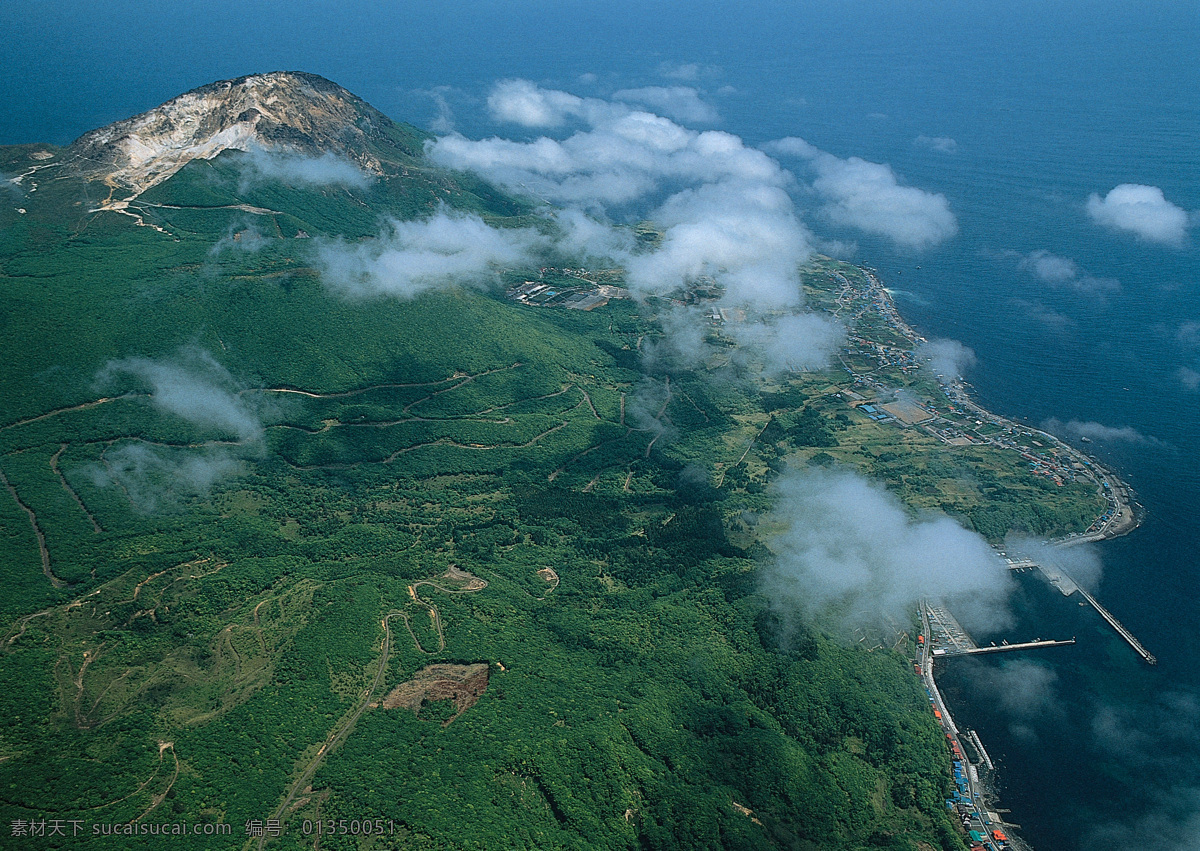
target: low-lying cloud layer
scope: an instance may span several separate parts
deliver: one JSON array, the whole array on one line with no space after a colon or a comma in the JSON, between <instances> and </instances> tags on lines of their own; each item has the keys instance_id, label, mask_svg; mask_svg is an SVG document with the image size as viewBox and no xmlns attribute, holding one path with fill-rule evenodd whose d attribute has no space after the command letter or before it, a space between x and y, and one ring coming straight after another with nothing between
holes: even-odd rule
<instances>
[{"instance_id":1,"label":"low-lying cloud layer","mask_svg":"<svg viewBox=\"0 0 1200 851\"><path fill-rule=\"evenodd\" d=\"M1131 233L1146 241L1179 246L1186 241L1189 216L1183 209L1167 200L1159 187L1137 184L1121 184L1112 189L1103 198L1094 193L1089 196L1086 206L1087 214L1098 224L1113 229Z\"/></svg>"},{"instance_id":2,"label":"low-lying cloud layer","mask_svg":"<svg viewBox=\"0 0 1200 851\"><path fill-rule=\"evenodd\" d=\"M1012 303L1019 308L1026 317L1046 329L1056 333L1064 333L1076 325L1074 320L1062 313L1057 311L1040 301L1033 301L1022 299L1014 299Z\"/></svg>"},{"instance_id":3,"label":"low-lying cloud layer","mask_svg":"<svg viewBox=\"0 0 1200 851\"><path fill-rule=\"evenodd\" d=\"M767 149L774 153L805 159L817 175L812 186L824 201L823 212L834 223L860 229L868 233L885 236L899 246L910 249L922 249L937 245L958 233L957 221L945 196L901 184L890 166L867 161L857 157L842 159L816 148L801 138L789 137L771 143Z\"/></svg>"},{"instance_id":4,"label":"low-lying cloud layer","mask_svg":"<svg viewBox=\"0 0 1200 851\"><path fill-rule=\"evenodd\" d=\"M614 100L641 105L657 113L686 124L711 124L720 120L716 109L701 99L698 90L684 86L649 86L632 89L625 89L614 92L612 96Z\"/></svg>"},{"instance_id":5,"label":"low-lying cloud layer","mask_svg":"<svg viewBox=\"0 0 1200 851\"><path fill-rule=\"evenodd\" d=\"M212 247L208 253L211 258L217 258L227 253L244 254L256 253L268 244L268 239L259 229L255 223L242 221L229 227L225 233Z\"/></svg>"},{"instance_id":6,"label":"low-lying cloud layer","mask_svg":"<svg viewBox=\"0 0 1200 851\"><path fill-rule=\"evenodd\" d=\"M677 86L622 90L614 100L581 97L518 79L497 83L487 101L493 118L531 128L562 131L559 137L544 135L522 142L495 137L477 141L453 134L430 143L429 155L442 165L476 172L511 189L569 208L557 217L563 231L558 245L626 268L628 285L637 297L665 295L706 275L725 286L725 304L747 305L761 313L803 308L798 269L818 242L802 221L792 194L799 181L765 151L748 147L739 137L721 131L689 129L651 110L701 122L716 118L695 90ZM885 236L907 249L930 247L956 234L958 225L945 197L902 184L890 167L854 158L842 160L791 137L767 147L770 152L802 157L816 174L813 190L822 203L820 213L834 222ZM726 326L726 333L768 352L769 370L786 363L812 367L826 360L842 335L839 327L810 318L779 342L767 340L773 326L752 317L747 327ZM628 236L606 222L649 218L664 229L660 245L653 251L635 250ZM950 148L948 140L935 140L940 148Z\"/></svg>"},{"instance_id":7,"label":"low-lying cloud layer","mask_svg":"<svg viewBox=\"0 0 1200 851\"><path fill-rule=\"evenodd\" d=\"M267 150L256 146L240 159L242 165L241 186L242 191L264 182L275 181L294 186L312 187L337 186L352 189L362 189L371 184L373 178L350 161L327 152L318 157L311 157L292 152Z\"/></svg>"},{"instance_id":8,"label":"low-lying cloud layer","mask_svg":"<svg viewBox=\"0 0 1200 851\"><path fill-rule=\"evenodd\" d=\"M687 284L702 275L718 275L731 301L751 304L760 308L798 307L802 299L797 267L811 255L810 236L796 216L789 196L780 187L753 182L724 181L678 192L653 214L655 221L666 229L661 247L653 252L624 258L630 288L642 295L661 294Z\"/></svg>"},{"instance_id":9,"label":"low-lying cloud layer","mask_svg":"<svg viewBox=\"0 0 1200 851\"><path fill-rule=\"evenodd\" d=\"M1064 435L1078 439L1083 438L1103 442L1120 442L1136 444L1146 444L1154 442L1154 438L1149 438L1130 426L1114 427L1091 421L1072 420L1065 422L1053 417L1042 425L1044 429L1054 434Z\"/></svg>"},{"instance_id":10,"label":"low-lying cloud layer","mask_svg":"<svg viewBox=\"0 0 1200 851\"><path fill-rule=\"evenodd\" d=\"M1037 279L1054 287L1065 287L1086 295L1102 296L1120 290L1120 284L1115 278L1097 278L1083 273L1075 262L1069 258L1053 254L1045 250L1037 250L1021 257L1018 263L1018 267L1033 274Z\"/></svg>"},{"instance_id":11,"label":"low-lying cloud layer","mask_svg":"<svg viewBox=\"0 0 1200 851\"><path fill-rule=\"evenodd\" d=\"M578 206L600 213L659 194L667 183L686 186L729 179L781 186L788 182L784 171L765 153L745 146L739 137L720 131L693 131L662 116L606 101L542 89L526 81L506 81L498 85L489 98L489 107L495 118L535 128L556 128L574 119L588 126L559 141L545 135L526 143L496 138L474 141L459 135L444 136L430 144L428 153L434 161L451 168L474 171L511 188L531 193L554 203Z\"/></svg>"},{"instance_id":12,"label":"low-lying cloud layer","mask_svg":"<svg viewBox=\"0 0 1200 851\"><path fill-rule=\"evenodd\" d=\"M676 121L711 123L719 118L696 89L677 85L620 90L608 100L544 88L524 79L497 82L487 97L488 112L496 121L548 133L522 141L494 137L477 141L452 133L427 144L431 160L452 169L472 171L515 192L566 208L555 214L556 234L544 239L531 231L497 230L475 218L442 213L424 222L391 222L377 240L355 244L327 243L319 249L317 263L331 287L350 296L385 295L410 297L435 286L491 281L493 267L529 262L541 251L626 270L626 285L636 297L664 296L711 276L725 289L722 303L751 308L747 322L726 324L725 333L759 352L769 372L823 365L844 335L837 324L812 316L794 320L763 319L778 311L797 312L804 307L798 267L811 256L816 240L801 219L791 193L797 179L768 154L723 131L689 129ZM908 248L930 246L954 234L958 227L944 197L901 185L889 167L854 159L841 161L798 140L783 140L775 148L807 158L817 173L815 187L833 221L888 236ZM697 330L686 325L705 321L691 311L665 309L659 316L670 339L646 350L661 363L697 364L710 354ZM610 222L635 222L647 217L662 228L662 239L653 250L640 246L629 231ZM691 77L691 68L671 70Z\"/></svg>"},{"instance_id":13,"label":"low-lying cloud layer","mask_svg":"<svg viewBox=\"0 0 1200 851\"><path fill-rule=\"evenodd\" d=\"M238 456L226 447L211 447L190 449L125 442L105 451L102 465L94 466L90 471L93 482L99 487L118 486L123 490L136 510L147 514L176 505L183 499L206 494L220 480L240 473L243 465Z\"/></svg>"},{"instance_id":14,"label":"low-lying cloud layer","mask_svg":"<svg viewBox=\"0 0 1200 851\"><path fill-rule=\"evenodd\" d=\"M725 327L724 333L737 341L739 347L751 351L761 360L765 374L773 376L788 372L798 372L819 369L827 364L830 357L845 341L845 329L840 325L816 314L802 313L785 315L755 323L736 323Z\"/></svg>"},{"instance_id":15,"label":"low-lying cloud layer","mask_svg":"<svg viewBox=\"0 0 1200 851\"><path fill-rule=\"evenodd\" d=\"M1200 788L1173 788L1158 798L1152 810L1130 823L1100 823L1089 831L1089 846L1106 848L1115 851L1198 851L1200 844Z\"/></svg>"},{"instance_id":16,"label":"low-lying cloud layer","mask_svg":"<svg viewBox=\"0 0 1200 851\"><path fill-rule=\"evenodd\" d=\"M916 351L918 358L927 361L929 368L935 375L951 379L961 378L977 361L974 351L957 340L939 339L920 344Z\"/></svg>"},{"instance_id":17,"label":"low-lying cloud layer","mask_svg":"<svg viewBox=\"0 0 1200 851\"><path fill-rule=\"evenodd\" d=\"M913 141L916 146L943 153L953 154L957 152L958 148L958 143L953 138L947 137L932 137L920 135Z\"/></svg>"},{"instance_id":18,"label":"low-lying cloud layer","mask_svg":"<svg viewBox=\"0 0 1200 851\"><path fill-rule=\"evenodd\" d=\"M770 544L777 557L772 567L765 571L762 590L783 612L796 612L827 627L849 629L878 625L888 618L897 623L908 623L921 597L946 599L969 630L986 632L1006 625L1008 616L1004 604L1013 584L1005 564L984 540L947 517L914 520L894 496L855 473L812 470L786 474L776 485L777 502L770 519L786 528Z\"/></svg>"},{"instance_id":19,"label":"low-lying cloud layer","mask_svg":"<svg viewBox=\"0 0 1200 851\"><path fill-rule=\"evenodd\" d=\"M1001 659L995 665L981 663L965 668L973 699L1000 706L1008 717L1010 734L1019 739L1032 743L1039 738L1038 730L1046 730L1052 722L1059 724L1069 721L1067 711L1058 694L1058 675L1053 669L1032 659Z\"/></svg>"},{"instance_id":20,"label":"low-lying cloud layer","mask_svg":"<svg viewBox=\"0 0 1200 851\"><path fill-rule=\"evenodd\" d=\"M428 219L411 221L392 221L377 239L363 242L325 241L319 244L315 264L327 286L348 297L361 298L384 296L411 298L427 290L458 285L485 285L495 279L495 268L527 262L546 242L538 232L530 229L503 229L490 227L477 216L455 214L443 211Z\"/></svg>"},{"instance_id":21,"label":"low-lying cloud layer","mask_svg":"<svg viewBox=\"0 0 1200 851\"><path fill-rule=\"evenodd\" d=\"M138 357L111 361L97 375L97 383L102 386L116 386L123 377L132 377L136 383L149 388L151 403L162 412L203 428L218 432L223 439L233 438L240 442L258 441L262 435L262 425L257 414L240 394L232 377L207 351L192 348L184 350L173 360L156 360Z\"/></svg>"},{"instance_id":22,"label":"low-lying cloud layer","mask_svg":"<svg viewBox=\"0 0 1200 851\"><path fill-rule=\"evenodd\" d=\"M128 358L109 362L97 375L97 386L127 390L137 387L148 389L152 405L160 412L211 434L211 439L200 443L179 446L125 441L105 451L102 463L90 471L97 486L120 486L138 510L149 513L184 498L205 493L219 480L240 471L243 458L262 453L264 429L258 411L240 392L232 376L206 351L189 347L170 359Z\"/></svg>"},{"instance_id":23,"label":"low-lying cloud layer","mask_svg":"<svg viewBox=\"0 0 1200 851\"><path fill-rule=\"evenodd\" d=\"M1097 550L1090 544L1067 547L1056 546L1041 540L1020 535L1010 535L1005 542L1006 550L1013 556L1027 558L1037 563L1062 570L1088 590L1096 590L1103 575L1103 565Z\"/></svg>"},{"instance_id":24,"label":"low-lying cloud layer","mask_svg":"<svg viewBox=\"0 0 1200 851\"><path fill-rule=\"evenodd\" d=\"M1090 731L1095 742L1103 751L1118 755L1122 763L1139 772L1146 801L1153 801L1133 819L1122 822L1097 820L1088 832L1088 845L1126 851L1196 851L1200 844L1200 778L1193 757L1195 742L1200 734L1200 695L1185 685L1175 685L1164 690L1150 703L1138 707L1101 705L1094 710Z\"/></svg>"},{"instance_id":25,"label":"low-lying cloud layer","mask_svg":"<svg viewBox=\"0 0 1200 851\"><path fill-rule=\"evenodd\" d=\"M694 63L661 62L657 70L659 75L668 79L683 81L695 81L703 77L709 77L718 75L722 72L719 67Z\"/></svg>"},{"instance_id":26,"label":"low-lying cloud layer","mask_svg":"<svg viewBox=\"0 0 1200 851\"><path fill-rule=\"evenodd\" d=\"M497 81L488 97L487 104L489 112L495 121L511 123L530 128L554 128L564 125L570 118L593 122L613 113L613 106L599 99L583 98L563 91L544 89L527 80L519 79Z\"/></svg>"}]
</instances>

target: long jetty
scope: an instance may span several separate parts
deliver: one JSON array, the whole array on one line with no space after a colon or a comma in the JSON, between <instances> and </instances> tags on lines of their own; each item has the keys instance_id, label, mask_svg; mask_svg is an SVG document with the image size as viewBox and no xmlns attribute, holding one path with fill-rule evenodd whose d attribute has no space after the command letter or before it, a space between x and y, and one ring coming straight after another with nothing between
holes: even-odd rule
<instances>
[{"instance_id":1,"label":"long jetty","mask_svg":"<svg viewBox=\"0 0 1200 851\"><path fill-rule=\"evenodd\" d=\"M1028 642L1014 643L967 648L968 649L952 648L946 649L940 648L933 650L933 655L940 658L954 656L976 655L1048 647L1074 645L1076 642L1075 638L1064 640L1037 640Z\"/></svg>"},{"instance_id":2,"label":"long jetty","mask_svg":"<svg viewBox=\"0 0 1200 851\"><path fill-rule=\"evenodd\" d=\"M1089 593L1083 587L1078 587L1079 592L1090 604L1136 652L1144 661L1151 665L1157 665L1156 657L1149 653L1133 634L1126 628L1105 608Z\"/></svg>"}]
</instances>

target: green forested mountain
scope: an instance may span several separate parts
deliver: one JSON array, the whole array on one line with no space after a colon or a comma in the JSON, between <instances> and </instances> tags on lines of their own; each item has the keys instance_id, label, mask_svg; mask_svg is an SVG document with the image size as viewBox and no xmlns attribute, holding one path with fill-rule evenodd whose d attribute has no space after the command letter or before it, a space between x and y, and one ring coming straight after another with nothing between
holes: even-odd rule
<instances>
[{"instance_id":1,"label":"green forested mountain","mask_svg":"<svg viewBox=\"0 0 1200 851\"><path fill-rule=\"evenodd\" d=\"M652 305L617 299L593 311L533 307L505 298L503 286L550 279L564 258L498 252L487 280L389 297L331 287L333 276L350 280L413 220L483 221L536 247L553 222L473 176L436 169L422 156L422 132L389 121L321 79L297 75L275 84L299 92L288 116L216 115L208 134L259 122L262 145L292 144L286 156L233 150L190 160L158 183L113 141L147 126L180 147L177 113L87 136L66 149L35 145L0 149L0 170L18 179L0 209L0 537L0 827L63 820L68 836L39 839L41 847L144 848L143 836L94 836L112 825L182 823L200 831L177 847L220 848L258 843L246 830L281 823L267 845L330 848L964 848L945 811L949 760L899 632L873 652L847 645L771 606L756 578L770 554L744 520L768 509L780 454L831 450L844 426L784 378L765 389L750 378L644 365L638 352L660 332ZM300 109L307 86L336 104L316 118ZM746 450L773 422L769 449Z\"/></svg>"}]
</instances>

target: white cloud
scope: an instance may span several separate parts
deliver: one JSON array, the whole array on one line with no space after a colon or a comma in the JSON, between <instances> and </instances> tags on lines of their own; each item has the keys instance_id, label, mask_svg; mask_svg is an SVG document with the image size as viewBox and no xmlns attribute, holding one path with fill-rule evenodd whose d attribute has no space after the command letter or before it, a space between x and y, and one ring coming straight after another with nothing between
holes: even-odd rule
<instances>
[{"instance_id":1,"label":"white cloud","mask_svg":"<svg viewBox=\"0 0 1200 851\"><path fill-rule=\"evenodd\" d=\"M378 239L361 242L328 241L319 245L316 262L325 283L336 291L351 297L390 296L410 299L426 290L462 284L483 284L495 278L495 267L525 263L545 241L536 231L529 229L500 229L491 227L474 215L464 216L440 212L429 219L413 221L392 221Z\"/></svg>"},{"instance_id":2,"label":"white cloud","mask_svg":"<svg viewBox=\"0 0 1200 851\"><path fill-rule=\"evenodd\" d=\"M1043 424L1044 429L1052 433L1065 435L1076 438L1087 437L1089 440L1138 444L1152 443L1157 441L1142 434L1132 427L1112 427L1097 422L1073 420L1066 422L1053 418Z\"/></svg>"},{"instance_id":3,"label":"white cloud","mask_svg":"<svg viewBox=\"0 0 1200 851\"><path fill-rule=\"evenodd\" d=\"M453 112L446 95L453 91L452 87L442 85L419 93L428 95L433 101L439 113L430 123L429 127L433 132L443 134L452 132L454 128Z\"/></svg>"},{"instance_id":4,"label":"white cloud","mask_svg":"<svg viewBox=\"0 0 1200 851\"><path fill-rule=\"evenodd\" d=\"M1176 376L1183 388L1189 391L1195 391L1200 390L1200 372L1194 369L1187 367L1180 367L1176 372Z\"/></svg>"},{"instance_id":5,"label":"white cloud","mask_svg":"<svg viewBox=\"0 0 1200 851\"><path fill-rule=\"evenodd\" d=\"M1141 700L1138 704L1099 704L1090 725L1095 745L1117 756L1126 769L1138 771L1139 788L1152 803L1126 815L1119 821L1096 820L1087 837L1088 845L1124 851L1197 851L1200 847L1200 796L1193 758L1195 743L1200 732L1200 694L1186 686L1177 685L1156 692L1152 701Z\"/></svg>"},{"instance_id":6,"label":"white cloud","mask_svg":"<svg viewBox=\"0 0 1200 851\"><path fill-rule=\"evenodd\" d=\"M487 100L489 112L495 120L531 128L556 128L562 126L570 119L579 119L590 123L600 120L614 113L628 110L598 99L581 97L562 91L541 88L531 81L520 79L507 79L495 84Z\"/></svg>"},{"instance_id":7,"label":"white cloud","mask_svg":"<svg viewBox=\"0 0 1200 851\"><path fill-rule=\"evenodd\" d=\"M268 240L254 222L240 222L229 227L226 232L209 250L209 256L215 258L227 252L250 254L258 252L268 244Z\"/></svg>"},{"instance_id":8,"label":"white cloud","mask_svg":"<svg viewBox=\"0 0 1200 851\"><path fill-rule=\"evenodd\" d=\"M611 95L615 100L640 104L677 121L694 124L710 124L718 121L719 117L714 107L704 102L695 88L680 86L662 87L658 86L649 86L640 88L619 90Z\"/></svg>"},{"instance_id":9,"label":"white cloud","mask_svg":"<svg viewBox=\"0 0 1200 851\"><path fill-rule=\"evenodd\" d=\"M210 428L244 442L253 442L262 439L262 426L257 414L245 399L241 397L231 376L208 352L198 349L185 349L176 358L169 360L156 360L138 357L111 361L100 371L96 381L103 386L115 385L120 375L130 375L149 386L151 403L162 411L202 427Z\"/></svg>"},{"instance_id":10,"label":"white cloud","mask_svg":"<svg viewBox=\"0 0 1200 851\"><path fill-rule=\"evenodd\" d=\"M968 628L987 631L1006 624L1008 615L1004 605L1013 583L1004 563L983 539L945 516L914 521L896 497L855 473L811 470L786 474L777 482L777 502L770 519L785 528L769 545L776 554L775 563L764 572L763 591L783 611L797 611L806 618L845 628L876 625L884 618L907 624L921 597L945 599Z\"/></svg>"},{"instance_id":11,"label":"white cloud","mask_svg":"<svg viewBox=\"0 0 1200 851\"><path fill-rule=\"evenodd\" d=\"M724 303L752 308L748 322L728 325L725 333L754 351L770 371L810 368L822 364L841 339L841 327L804 314L763 322L753 311L801 311L803 299L797 267L811 255L814 238L800 219L788 190L796 179L766 152L747 147L739 137L722 131L693 131L663 116L627 105L543 89L527 81L507 80L494 87L488 105L494 117L532 127L564 128L560 139L547 135L522 143L496 137L475 142L460 135L445 136L428 145L431 159L450 168L474 171L510 188L569 208L556 214L559 230L554 247L563 254L607 260L626 269L628 286L637 296L664 295L712 275L725 289ZM697 312L676 310L663 313L664 338L643 347L649 360L693 367L712 353L704 341L705 321ZM618 92L620 98L697 117L696 104L704 106L693 89L654 87ZM611 217L637 220L646 216L662 228L662 241L653 251L639 250L629 231L604 224Z\"/></svg>"},{"instance_id":12,"label":"white cloud","mask_svg":"<svg viewBox=\"0 0 1200 851\"><path fill-rule=\"evenodd\" d=\"M817 176L812 185L824 202L823 212L833 222L889 238L899 246L914 249L928 248L954 236L958 230L956 219L945 196L901 184L890 166L871 162L855 157L842 159L820 150L800 138L789 137L769 144L766 149L777 154L795 156L806 160Z\"/></svg>"},{"instance_id":13,"label":"white cloud","mask_svg":"<svg viewBox=\"0 0 1200 851\"><path fill-rule=\"evenodd\" d=\"M1184 321L1179 327L1176 333L1176 337L1179 343L1186 348L1191 349L1200 347L1200 322L1190 321Z\"/></svg>"},{"instance_id":14,"label":"white cloud","mask_svg":"<svg viewBox=\"0 0 1200 851\"><path fill-rule=\"evenodd\" d=\"M1088 847L1101 847L1115 851L1199 851L1200 841L1200 788L1177 787L1158 794L1151 809L1143 815L1127 823L1117 822L1100 823L1090 829Z\"/></svg>"},{"instance_id":15,"label":"white cloud","mask_svg":"<svg viewBox=\"0 0 1200 851\"><path fill-rule=\"evenodd\" d=\"M724 327L724 333L736 340L739 346L754 351L763 361L764 372L769 375L818 369L828 365L831 356L845 340L845 329L838 322L814 313L786 314L763 322L732 323Z\"/></svg>"},{"instance_id":16,"label":"white cloud","mask_svg":"<svg viewBox=\"0 0 1200 851\"><path fill-rule=\"evenodd\" d=\"M529 142L516 142L497 138L475 141L454 134L430 143L429 154L439 164L456 169L476 171L497 182L556 203L581 205L592 210L630 204L656 195L668 184L690 185L732 178L784 185L789 177L778 164L761 151L746 147L740 138L720 131L698 132L684 128L665 117L618 104L542 89L527 81L507 81L497 86L489 100L493 111L529 126L559 127L571 116L589 125L560 141L544 136Z\"/></svg>"},{"instance_id":17,"label":"white cloud","mask_svg":"<svg viewBox=\"0 0 1200 851\"><path fill-rule=\"evenodd\" d=\"M926 360L934 374L951 379L962 377L966 370L974 366L977 361L974 351L957 340L941 339L926 342L919 346L916 353L920 359Z\"/></svg>"},{"instance_id":18,"label":"white cloud","mask_svg":"<svg viewBox=\"0 0 1200 851\"><path fill-rule=\"evenodd\" d=\"M1054 255L1044 249L1032 253L1020 260L1019 267L1025 270L1032 271L1039 279L1051 283L1062 283L1078 276L1078 268L1074 261L1067 258Z\"/></svg>"},{"instance_id":19,"label":"white cloud","mask_svg":"<svg viewBox=\"0 0 1200 851\"><path fill-rule=\"evenodd\" d=\"M627 262L629 287L644 294L665 293L706 274L716 276L725 286L728 300L763 307L798 306L802 300L797 266L811 254L809 234L795 215L790 197L779 187L744 181L725 181L683 191L671 197L652 217L666 229L660 248L652 253L630 257Z\"/></svg>"},{"instance_id":20,"label":"white cloud","mask_svg":"<svg viewBox=\"0 0 1200 851\"><path fill-rule=\"evenodd\" d=\"M1036 661L1027 659L1000 660L999 665L972 668L969 674L974 692L1003 708L1010 716L1026 720L1049 714L1061 717L1064 711L1056 692L1058 677L1053 669Z\"/></svg>"},{"instance_id":21,"label":"white cloud","mask_svg":"<svg viewBox=\"0 0 1200 851\"><path fill-rule=\"evenodd\" d=\"M257 410L239 391L231 375L206 351L189 347L170 359L128 358L109 362L97 375L97 384L106 387L127 387L129 377L149 388L151 404L163 413L216 433L220 439L195 446L171 446L141 442L122 442L104 451L101 464L93 466L89 472L99 488L118 484L138 511L152 512L185 498L206 493L218 480L241 471L244 458L263 451L263 427Z\"/></svg>"},{"instance_id":22,"label":"white cloud","mask_svg":"<svg viewBox=\"0 0 1200 851\"><path fill-rule=\"evenodd\" d=\"M1031 272L1037 279L1056 287L1066 287L1084 294L1102 297L1120 289L1120 282L1112 278L1099 278L1081 273L1076 263L1071 259L1053 254L1045 250L1037 250L1021 258L1017 265L1020 269Z\"/></svg>"},{"instance_id":23,"label":"white cloud","mask_svg":"<svg viewBox=\"0 0 1200 851\"><path fill-rule=\"evenodd\" d=\"M705 318L705 310L697 306L668 309L659 314L658 320L663 332L661 336L649 336L644 340L641 350L641 359L644 370L655 373L680 369L688 370L704 364L714 353L714 348L708 341L709 327Z\"/></svg>"},{"instance_id":24,"label":"white cloud","mask_svg":"<svg viewBox=\"0 0 1200 851\"><path fill-rule=\"evenodd\" d=\"M703 77L710 77L720 75L722 70L717 66L703 65L696 63L684 63L662 62L658 67L659 75L668 79L684 81L695 81Z\"/></svg>"},{"instance_id":25,"label":"white cloud","mask_svg":"<svg viewBox=\"0 0 1200 851\"><path fill-rule=\"evenodd\" d=\"M219 480L240 473L244 465L229 447L214 446L195 449L171 447L139 443L122 443L105 450L102 456L102 463L89 468L90 477L97 487L119 486L128 497L132 506L141 513L150 513L178 504L182 499L206 494Z\"/></svg>"},{"instance_id":26,"label":"white cloud","mask_svg":"<svg viewBox=\"0 0 1200 851\"><path fill-rule=\"evenodd\" d=\"M957 152L958 148L958 144L953 138L947 137L932 137L921 135L914 140L914 144L920 147L943 153L953 154Z\"/></svg>"},{"instance_id":27,"label":"white cloud","mask_svg":"<svg viewBox=\"0 0 1200 851\"><path fill-rule=\"evenodd\" d=\"M242 190L265 181L276 181L295 186L341 186L346 188L361 189L369 185L374 178L348 160L327 152L318 157L310 157L292 152L267 150L256 146L242 157L243 169L240 182Z\"/></svg>"},{"instance_id":28,"label":"white cloud","mask_svg":"<svg viewBox=\"0 0 1200 851\"><path fill-rule=\"evenodd\" d=\"M1103 199L1095 193L1089 196L1086 207L1089 216L1100 225L1113 229L1129 232L1146 241L1180 246L1184 243L1189 222L1188 214L1181 208L1165 199L1164 193L1159 187L1136 184L1121 184L1112 189Z\"/></svg>"},{"instance_id":29,"label":"white cloud","mask_svg":"<svg viewBox=\"0 0 1200 851\"><path fill-rule=\"evenodd\" d=\"M636 239L631 229L613 227L597 220L577 208L566 208L555 213L554 217L560 228L554 245L560 252L591 265L615 262L623 264L632 256L636 248Z\"/></svg>"},{"instance_id":30,"label":"white cloud","mask_svg":"<svg viewBox=\"0 0 1200 851\"><path fill-rule=\"evenodd\" d=\"M1103 574L1103 565L1097 548L1092 543L1066 548L1037 539L1011 533L1005 540L1005 548L1010 555L1027 558L1037 563L1056 568L1066 573L1085 588L1095 590L1098 586Z\"/></svg>"},{"instance_id":31,"label":"white cloud","mask_svg":"<svg viewBox=\"0 0 1200 851\"><path fill-rule=\"evenodd\" d=\"M1049 307L1040 301L1031 301L1020 299L1014 299L1013 303L1023 309L1027 317L1048 329L1059 331L1063 331L1076 325L1075 321L1069 317Z\"/></svg>"},{"instance_id":32,"label":"white cloud","mask_svg":"<svg viewBox=\"0 0 1200 851\"><path fill-rule=\"evenodd\" d=\"M492 180L556 203L574 205L599 213L640 205L665 231L660 249L647 254L633 254L625 236L602 238L602 226L586 223L576 213L561 217L570 243L577 246L581 232L605 244L603 252L628 269L630 287L641 295L668 292L703 274L719 275L732 300L776 307L800 304L800 289L796 266L810 255L811 237L800 221L785 189L792 177L764 152L746 147L739 137L721 131L693 131L661 116L619 105L585 107L582 98L542 90L525 81L506 81L502 94L522 103L555 103L557 111L586 117L593 125L557 140L545 136L525 143L495 138L476 142L460 136L443 137L430 146L430 156L443 165L480 172ZM676 190L655 210L648 206L671 190Z\"/></svg>"}]
</instances>

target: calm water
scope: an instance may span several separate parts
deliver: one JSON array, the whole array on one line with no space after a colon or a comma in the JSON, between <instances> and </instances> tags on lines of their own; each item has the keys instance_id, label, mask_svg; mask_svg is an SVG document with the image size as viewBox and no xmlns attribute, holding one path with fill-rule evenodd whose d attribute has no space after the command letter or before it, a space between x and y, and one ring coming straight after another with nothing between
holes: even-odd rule
<instances>
[{"instance_id":1,"label":"calm water","mask_svg":"<svg viewBox=\"0 0 1200 851\"><path fill-rule=\"evenodd\" d=\"M481 108L490 81L519 76L586 95L667 81L660 70L689 62L727 129L755 143L795 134L834 154L890 163L907 182L948 196L961 234L937 249L914 254L808 219L823 236L857 241L857 260L879 268L911 322L927 336L956 338L975 350L980 362L968 375L983 405L1017 418L1092 421L1136 430L1136 439L1097 441L1089 447L1136 487L1150 515L1142 530L1099 548L1105 570L1097 595L1161 661L1149 669L1092 613L1048 590L1035 576L1022 578L1016 638L1078 636L1078 646L987 663L956 663L944 676L954 704L1000 762L1004 802L1037 848L1197 849L1200 832L1200 501L1200 394L1180 381L1179 368L1200 369L1199 251L1146 244L1093 226L1082 210L1087 197L1126 182L1155 185L1186 211L1200 210L1200 12L1195 3L1007 3L1003 11L967 11L978 4L939 2L819 2L798 13L783 3L722 4L513 2L340 4L336 14L307 2L246 4L215 0L202 4L27 2L0 8L6 47L0 60L0 142L62 142L211 80L278 68L314 71L339 82L396 118L427 125L438 113L430 91L439 86L459 129L473 137L495 132ZM1048 286L1017 267L1017 258L1039 249L1073 259L1083 274L1120 281L1105 296ZM918 136L953 138L958 148L949 154L915 144Z\"/></svg>"}]
</instances>

